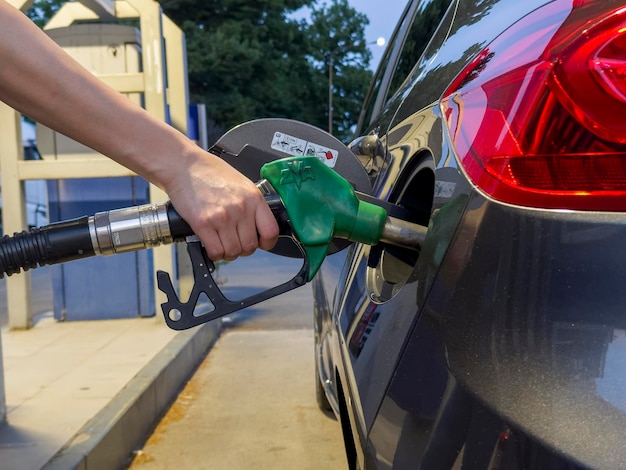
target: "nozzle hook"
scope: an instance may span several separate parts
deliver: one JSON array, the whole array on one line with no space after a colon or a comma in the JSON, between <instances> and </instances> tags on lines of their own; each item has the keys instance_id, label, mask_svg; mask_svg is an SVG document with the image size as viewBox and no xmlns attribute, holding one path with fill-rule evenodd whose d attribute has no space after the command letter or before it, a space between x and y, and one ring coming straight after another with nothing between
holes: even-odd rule
<instances>
[{"instance_id":1,"label":"nozzle hook","mask_svg":"<svg viewBox=\"0 0 626 470\"><path fill-rule=\"evenodd\" d=\"M303 265L295 276L291 280L240 300L229 300L221 291L213 275L216 266L208 256L197 236L191 236L186 239L188 253L191 261L194 279L194 284L188 300L183 303L176 293L169 274L162 270L157 271L157 281L158 287L167 297L167 301L160 305L167 325L174 330L185 330L245 308L306 284L309 267L309 262L305 252L298 241L291 237L302 252L304 259ZM200 296L205 293L212 305L206 311L203 306L198 306Z\"/></svg>"}]
</instances>

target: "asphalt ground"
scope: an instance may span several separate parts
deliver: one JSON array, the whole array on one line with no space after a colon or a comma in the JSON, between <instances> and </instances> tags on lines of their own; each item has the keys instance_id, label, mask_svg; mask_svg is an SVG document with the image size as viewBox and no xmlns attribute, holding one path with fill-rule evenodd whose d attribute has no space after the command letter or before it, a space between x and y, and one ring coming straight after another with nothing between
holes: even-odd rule
<instances>
[{"instance_id":1,"label":"asphalt ground","mask_svg":"<svg viewBox=\"0 0 626 470\"><path fill-rule=\"evenodd\" d=\"M347 469L340 424L334 418L321 412L316 404L314 382L312 307L312 293L308 285L226 317L221 336L142 448L136 451L130 470L162 470L175 468L204 469L303 469ZM243 262L239 261L219 268L224 293L247 295L283 281L298 270L300 262L265 254Z\"/></svg>"},{"instance_id":2,"label":"asphalt ground","mask_svg":"<svg viewBox=\"0 0 626 470\"><path fill-rule=\"evenodd\" d=\"M340 427L336 420L320 411L315 403L312 353L312 332L308 330L260 330L256 331L235 329L224 332L214 348L203 362L143 447L137 451L130 470L161 470L177 468L202 470L206 469L343 470L347 468Z\"/></svg>"}]
</instances>

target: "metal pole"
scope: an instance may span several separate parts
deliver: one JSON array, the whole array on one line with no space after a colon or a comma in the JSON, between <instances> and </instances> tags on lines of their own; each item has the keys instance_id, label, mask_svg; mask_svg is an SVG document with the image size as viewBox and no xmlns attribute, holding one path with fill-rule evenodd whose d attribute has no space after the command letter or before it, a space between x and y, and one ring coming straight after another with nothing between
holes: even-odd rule
<instances>
[{"instance_id":1,"label":"metal pole","mask_svg":"<svg viewBox=\"0 0 626 470\"><path fill-rule=\"evenodd\" d=\"M328 131L332 136L333 128L333 67L333 53L332 50L329 54L329 70L328 75L329 73L328 100Z\"/></svg>"}]
</instances>

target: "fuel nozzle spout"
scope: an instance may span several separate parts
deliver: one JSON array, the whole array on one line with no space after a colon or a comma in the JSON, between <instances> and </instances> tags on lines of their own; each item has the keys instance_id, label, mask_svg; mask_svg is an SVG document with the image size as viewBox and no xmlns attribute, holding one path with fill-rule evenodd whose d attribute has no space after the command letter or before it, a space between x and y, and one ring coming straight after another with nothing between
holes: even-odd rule
<instances>
[{"instance_id":1,"label":"fuel nozzle spout","mask_svg":"<svg viewBox=\"0 0 626 470\"><path fill-rule=\"evenodd\" d=\"M384 225L380 241L382 243L401 247L416 250L420 249L426 237L427 227L394 217L388 216Z\"/></svg>"}]
</instances>

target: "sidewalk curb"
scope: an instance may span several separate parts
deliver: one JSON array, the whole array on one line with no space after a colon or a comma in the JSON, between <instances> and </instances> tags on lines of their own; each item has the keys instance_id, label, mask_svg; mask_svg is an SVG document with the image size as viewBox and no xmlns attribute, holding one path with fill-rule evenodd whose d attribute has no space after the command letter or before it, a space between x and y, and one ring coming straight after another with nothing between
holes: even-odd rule
<instances>
[{"instance_id":1,"label":"sidewalk curb","mask_svg":"<svg viewBox=\"0 0 626 470\"><path fill-rule=\"evenodd\" d=\"M221 322L212 322L178 333L99 413L90 420L43 466L41 470L108 470L125 468L129 463L131 455L145 440L152 429L158 422L206 354L215 343L221 333Z\"/></svg>"}]
</instances>

